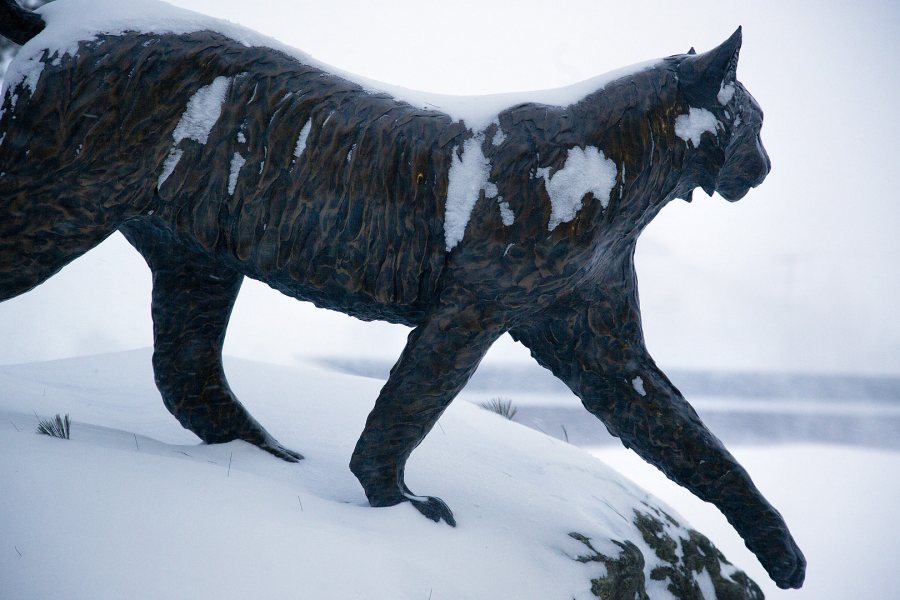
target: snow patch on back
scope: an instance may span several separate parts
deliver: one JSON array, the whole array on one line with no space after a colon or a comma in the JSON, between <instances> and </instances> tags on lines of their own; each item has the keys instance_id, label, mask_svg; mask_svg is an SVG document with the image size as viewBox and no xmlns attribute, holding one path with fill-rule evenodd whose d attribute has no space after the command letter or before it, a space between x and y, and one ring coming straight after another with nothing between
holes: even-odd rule
<instances>
[{"instance_id":1,"label":"snow patch on back","mask_svg":"<svg viewBox=\"0 0 900 600\"><path fill-rule=\"evenodd\" d=\"M504 111L520 104L532 103L564 108L576 104L591 94L620 79L627 78L660 65L662 61L657 59L621 68L568 86L552 89L471 96L432 94L369 81L360 84L368 90L385 92L397 99L422 109L442 112L448 115L455 121L464 122L471 131L484 131Z\"/></svg>"},{"instance_id":2,"label":"snow patch on back","mask_svg":"<svg viewBox=\"0 0 900 600\"><path fill-rule=\"evenodd\" d=\"M221 115L222 106L225 100L225 96L233 78L218 76L209 85L203 86L191 97L182 116L173 133L173 141L177 144L184 139L192 139L202 144L206 144L209 134Z\"/></svg>"},{"instance_id":3,"label":"snow patch on back","mask_svg":"<svg viewBox=\"0 0 900 600\"><path fill-rule=\"evenodd\" d=\"M240 170L246 162L246 159L235 151L230 164L230 167L228 189L228 194L233 195L235 190Z\"/></svg>"},{"instance_id":4,"label":"snow patch on back","mask_svg":"<svg viewBox=\"0 0 900 600\"><path fill-rule=\"evenodd\" d=\"M183 151L179 149L172 149L163 166L163 169L158 179L157 190L159 190L163 184L174 171L183 154Z\"/></svg>"},{"instance_id":5,"label":"snow patch on back","mask_svg":"<svg viewBox=\"0 0 900 600\"><path fill-rule=\"evenodd\" d=\"M502 197L498 199L498 204L501 216L502 223L506 226L510 226L514 223L515 219L515 215L508 202L502 199Z\"/></svg>"},{"instance_id":6,"label":"snow patch on back","mask_svg":"<svg viewBox=\"0 0 900 600\"><path fill-rule=\"evenodd\" d=\"M191 139L205 145L208 140L209 134L221 115L222 105L233 78L221 76L216 78L209 85L203 86L190 98L182 115L173 133L173 146L165 162L157 184L158 190L174 171L183 154L182 150L174 147L184 139Z\"/></svg>"},{"instance_id":7,"label":"snow patch on back","mask_svg":"<svg viewBox=\"0 0 900 600\"><path fill-rule=\"evenodd\" d=\"M591 193L598 199L604 209L608 207L610 194L614 186L617 175L617 167L613 161L605 157L604 153L596 147L590 146L585 148L575 147L570 148L563 168L557 171L551 177L549 167L537 169L537 176L544 178L545 186L551 202L551 212L548 228L551 232L561 223L571 221L583 205L582 200L586 194Z\"/></svg>"},{"instance_id":8,"label":"snow patch on back","mask_svg":"<svg viewBox=\"0 0 900 600\"><path fill-rule=\"evenodd\" d=\"M643 380L640 376L636 376L631 382L633 387L638 394L642 396L646 396L646 392L644 386Z\"/></svg>"},{"instance_id":9,"label":"snow patch on back","mask_svg":"<svg viewBox=\"0 0 900 600\"><path fill-rule=\"evenodd\" d=\"M312 119L309 119L300 131L294 151L294 157L299 158L306 148L308 137L310 133L312 124Z\"/></svg>"},{"instance_id":10,"label":"snow patch on back","mask_svg":"<svg viewBox=\"0 0 900 600\"><path fill-rule=\"evenodd\" d=\"M35 54L22 56L19 60L14 59L9 65L1 81L3 90L0 99L9 96L9 110L15 109L19 95L12 92L20 83L30 96L36 90L37 84L44 69L45 64L41 59L44 54L40 52ZM4 111L0 110L0 119Z\"/></svg>"},{"instance_id":11,"label":"snow patch on back","mask_svg":"<svg viewBox=\"0 0 900 600\"><path fill-rule=\"evenodd\" d=\"M688 114L677 116L675 124L675 134L686 142L690 141L694 147L698 147L700 143L702 134L706 132L716 135L717 129L722 125L708 109L691 107Z\"/></svg>"},{"instance_id":12,"label":"snow patch on back","mask_svg":"<svg viewBox=\"0 0 900 600\"><path fill-rule=\"evenodd\" d=\"M248 47L266 47L281 51L310 66L321 69L355 83L371 93L384 93L424 110L442 112L455 121L464 121L472 131L482 131L504 110L521 103L533 103L565 107L576 103L612 82L657 66L661 61L657 60L639 63L558 89L474 96L432 94L374 81L330 66L314 59L308 54L246 28L221 20L153 0L63 0L50 3L38 9L47 25L41 33L23 46L6 75L5 88L13 89L27 77L35 83L43 68L41 60L45 49L50 56L76 55L80 43L94 40L101 35L119 35L129 32L163 34L182 34L208 30L219 33Z\"/></svg>"},{"instance_id":13,"label":"snow patch on back","mask_svg":"<svg viewBox=\"0 0 900 600\"><path fill-rule=\"evenodd\" d=\"M458 146L452 151L452 163L450 169L444 223L446 250L450 251L462 240L473 209L483 189L487 198L496 197L498 192L496 185L489 181L491 165L481 149L484 138L481 134L464 141L461 157L457 155Z\"/></svg>"},{"instance_id":14,"label":"snow patch on back","mask_svg":"<svg viewBox=\"0 0 900 600\"><path fill-rule=\"evenodd\" d=\"M40 61L33 61L34 65L25 76L22 83L29 88L33 93L36 89L38 81L43 71L44 63Z\"/></svg>"},{"instance_id":15,"label":"snow patch on back","mask_svg":"<svg viewBox=\"0 0 900 600\"><path fill-rule=\"evenodd\" d=\"M502 129L498 119L496 119L492 122L496 125L496 130L492 139L492 145L497 146L501 146L506 139L506 134Z\"/></svg>"}]
</instances>

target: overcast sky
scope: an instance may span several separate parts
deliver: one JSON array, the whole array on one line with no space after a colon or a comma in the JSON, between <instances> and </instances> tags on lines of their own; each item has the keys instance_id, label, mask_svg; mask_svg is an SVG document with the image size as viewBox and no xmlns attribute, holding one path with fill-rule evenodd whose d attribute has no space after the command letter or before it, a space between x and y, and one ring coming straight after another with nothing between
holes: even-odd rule
<instances>
[{"instance_id":1,"label":"overcast sky","mask_svg":"<svg viewBox=\"0 0 900 600\"><path fill-rule=\"evenodd\" d=\"M305 50L324 62L373 79L433 92L473 94L548 88L569 84L627 64L686 51L692 45L702 52L721 42L742 24L745 39L737 74L766 111L763 138L774 167L766 183L735 204L697 192L691 205L676 200L652 223L638 244L638 267L645 333L650 349L662 367L857 373L900 373L900 268L898 143L900 126L896 104L900 89L900 4L893 2L582 2L480 1L433 2L295 1L179 0L175 3L244 24ZM149 346L152 342L149 317L149 270L118 234L36 290L0 306L0 363L20 362ZM229 354L286 364L309 355L356 355L389 359L398 356L409 330L403 327L361 322L288 299L255 282L247 282L238 301L226 345ZM487 361L528 360L526 352L506 337L494 346Z\"/></svg>"}]
</instances>

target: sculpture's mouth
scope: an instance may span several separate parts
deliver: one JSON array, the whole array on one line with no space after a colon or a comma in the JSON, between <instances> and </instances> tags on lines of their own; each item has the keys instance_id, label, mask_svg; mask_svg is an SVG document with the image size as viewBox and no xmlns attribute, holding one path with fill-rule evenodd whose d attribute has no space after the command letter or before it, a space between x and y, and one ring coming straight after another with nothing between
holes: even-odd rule
<instances>
[{"instance_id":1,"label":"sculpture's mouth","mask_svg":"<svg viewBox=\"0 0 900 600\"><path fill-rule=\"evenodd\" d=\"M730 202L735 202L743 198L753 186L742 184L736 181L732 181L727 183L717 183L716 190L722 198Z\"/></svg>"},{"instance_id":2,"label":"sculpture's mouth","mask_svg":"<svg viewBox=\"0 0 900 600\"><path fill-rule=\"evenodd\" d=\"M716 179L715 189L722 197L731 202L739 200L745 196L751 188L758 186L763 182L771 169L771 162L757 134L755 144L739 144L739 150L728 156Z\"/></svg>"}]
</instances>

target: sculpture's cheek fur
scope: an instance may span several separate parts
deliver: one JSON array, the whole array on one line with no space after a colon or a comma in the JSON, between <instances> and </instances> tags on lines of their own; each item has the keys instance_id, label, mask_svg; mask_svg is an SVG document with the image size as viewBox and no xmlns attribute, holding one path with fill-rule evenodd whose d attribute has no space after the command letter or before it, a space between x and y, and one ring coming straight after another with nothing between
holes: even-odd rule
<instances>
[{"instance_id":1,"label":"sculpture's cheek fur","mask_svg":"<svg viewBox=\"0 0 900 600\"><path fill-rule=\"evenodd\" d=\"M741 32L708 54L674 57L613 82L567 107L525 103L503 110L486 130L473 131L442 113L415 108L269 49L244 46L220 34L205 31L180 35L124 34L82 44L77 55L46 62L30 94L21 85L5 96L0 136L0 302L29 290L118 229L143 254L153 272L154 372L166 406L181 423L209 443L242 438L288 461L303 457L279 444L239 403L224 377L220 356L228 319L244 275L256 278L287 294L365 319L381 319L415 326L374 407L350 463L374 507L409 502L429 518L455 523L451 510L439 499L413 495L404 482L405 461L465 384L495 339L509 331L576 393L587 408L630 447L700 497L717 504L782 587L802 584L805 562L782 519L649 356L644 345L633 260L637 236L667 202L703 184L734 200L762 181L769 167L758 136L762 113L742 87L722 95L722 81L733 81Z\"/></svg>"},{"instance_id":2,"label":"sculpture's cheek fur","mask_svg":"<svg viewBox=\"0 0 900 600\"><path fill-rule=\"evenodd\" d=\"M738 83L738 90L735 95L734 114L733 134L726 148L726 159L716 179L716 191L729 201L739 200L752 188L761 184L771 169L771 162L761 140L760 131L763 119L763 113L756 100Z\"/></svg>"}]
</instances>

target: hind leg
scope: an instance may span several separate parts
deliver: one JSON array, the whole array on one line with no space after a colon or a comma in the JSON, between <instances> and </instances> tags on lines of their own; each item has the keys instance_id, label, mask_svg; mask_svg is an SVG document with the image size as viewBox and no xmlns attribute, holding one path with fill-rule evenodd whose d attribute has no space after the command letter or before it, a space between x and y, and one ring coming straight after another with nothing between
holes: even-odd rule
<instances>
[{"instance_id":1,"label":"hind leg","mask_svg":"<svg viewBox=\"0 0 900 600\"><path fill-rule=\"evenodd\" d=\"M282 446L254 419L238 400L228 385L222 366L222 350L227 324L242 281L242 275L217 263L210 257L182 245L163 229L153 227L146 222L129 224L122 228L123 234L142 254L150 266L153 276L152 314L154 327L154 349L153 362L156 384L168 409L184 427L192 431L206 443L220 443L240 439L251 443L287 461L294 462L301 460L303 456Z\"/></svg>"}]
</instances>

